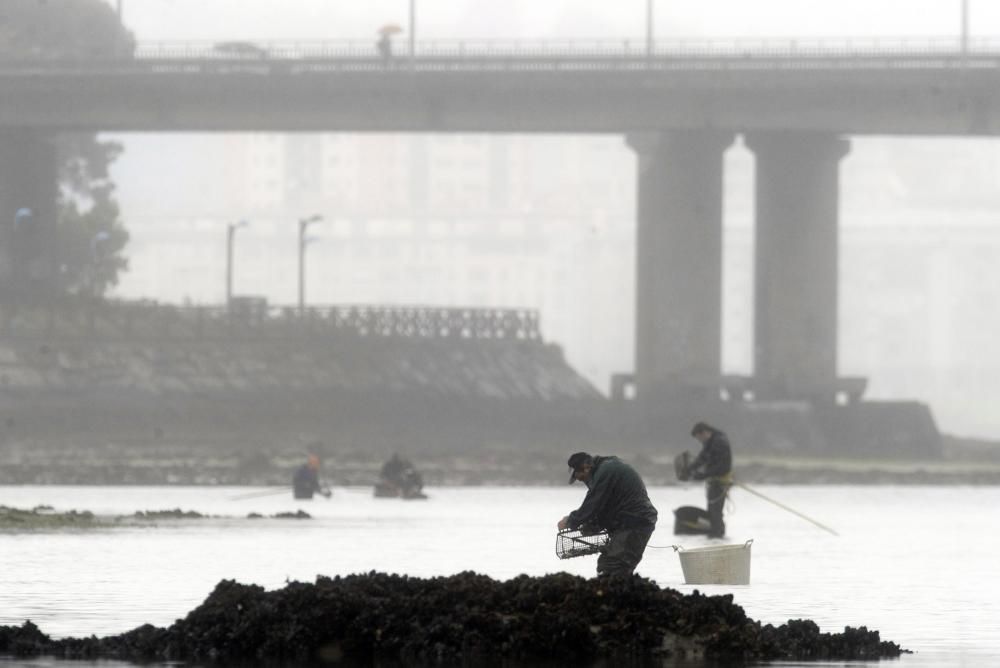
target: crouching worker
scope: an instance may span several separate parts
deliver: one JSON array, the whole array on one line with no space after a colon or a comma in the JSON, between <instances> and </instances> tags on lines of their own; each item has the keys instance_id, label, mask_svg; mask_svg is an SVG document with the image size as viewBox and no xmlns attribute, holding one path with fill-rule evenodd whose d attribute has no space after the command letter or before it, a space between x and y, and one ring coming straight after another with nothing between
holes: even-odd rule
<instances>
[{"instance_id":1,"label":"crouching worker","mask_svg":"<svg viewBox=\"0 0 1000 668\"><path fill-rule=\"evenodd\" d=\"M379 478L375 486L375 497L400 497L406 499L421 499L427 496L422 492L423 480L421 475L409 460L396 453L384 463Z\"/></svg>"},{"instance_id":2,"label":"crouching worker","mask_svg":"<svg viewBox=\"0 0 1000 668\"><path fill-rule=\"evenodd\" d=\"M650 502L644 482L635 470L615 456L593 456L583 451L572 455L568 461L571 472L569 484L579 480L587 486L588 490L582 505L558 522L558 529L576 529L583 526L607 530L609 538L597 561L597 575L630 575L640 562L657 520L658 512Z\"/></svg>"},{"instance_id":3,"label":"crouching worker","mask_svg":"<svg viewBox=\"0 0 1000 668\"><path fill-rule=\"evenodd\" d=\"M308 458L307 462L298 468L294 473L292 482L293 486L293 495L295 499L311 499L314 494L318 493L328 498L331 496L331 491L327 488L321 487L319 479L319 474L320 462L318 456L311 454Z\"/></svg>"}]
</instances>

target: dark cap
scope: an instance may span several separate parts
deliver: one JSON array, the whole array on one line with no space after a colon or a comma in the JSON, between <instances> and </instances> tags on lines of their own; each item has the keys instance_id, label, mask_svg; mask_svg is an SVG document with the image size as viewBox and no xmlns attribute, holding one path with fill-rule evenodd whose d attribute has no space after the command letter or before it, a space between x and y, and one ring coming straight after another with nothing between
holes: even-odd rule
<instances>
[{"instance_id":1,"label":"dark cap","mask_svg":"<svg viewBox=\"0 0 1000 668\"><path fill-rule=\"evenodd\" d=\"M591 455L585 452L579 452L572 454L568 460L568 465L571 470L569 481L569 485L575 482L575 472L585 464L591 463L592 459Z\"/></svg>"},{"instance_id":2,"label":"dark cap","mask_svg":"<svg viewBox=\"0 0 1000 668\"><path fill-rule=\"evenodd\" d=\"M690 433L692 437L701 432L706 431L714 433L716 429L707 423L703 422L697 422L693 427Z\"/></svg>"}]
</instances>

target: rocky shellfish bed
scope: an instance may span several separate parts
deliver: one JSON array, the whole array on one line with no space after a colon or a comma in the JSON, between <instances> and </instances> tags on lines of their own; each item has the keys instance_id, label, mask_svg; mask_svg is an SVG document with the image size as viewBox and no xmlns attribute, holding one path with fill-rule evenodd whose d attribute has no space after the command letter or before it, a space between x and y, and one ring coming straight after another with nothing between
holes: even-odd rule
<instances>
[{"instance_id":1,"label":"rocky shellfish bed","mask_svg":"<svg viewBox=\"0 0 1000 668\"><path fill-rule=\"evenodd\" d=\"M69 659L114 659L142 663L166 661L245 665L266 661L268 665L373 665L586 665L599 660L642 662L679 659L710 665L722 661L890 659L908 651L880 638L879 631L848 627L838 633L825 633L811 620L791 620L779 626L752 621L730 595L684 594L639 576L589 579L564 573L535 577L522 575L503 582L472 572L428 579L375 572L332 578L319 576L315 583L291 582L276 591L224 579L200 606L167 628L145 625L117 636L52 639L29 621L18 627L0 627L0 654L19 656L51 656Z\"/></svg>"}]
</instances>

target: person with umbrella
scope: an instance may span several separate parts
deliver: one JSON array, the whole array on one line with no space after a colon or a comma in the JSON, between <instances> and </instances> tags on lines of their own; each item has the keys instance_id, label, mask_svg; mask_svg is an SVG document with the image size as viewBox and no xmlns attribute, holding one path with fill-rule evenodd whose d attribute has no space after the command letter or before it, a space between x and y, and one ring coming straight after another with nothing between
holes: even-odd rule
<instances>
[{"instance_id":1,"label":"person with umbrella","mask_svg":"<svg viewBox=\"0 0 1000 668\"><path fill-rule=\"evenodd\" d=\"M388 24L381 27L378 31L379 37L376 43L377 50L383 61L384 67L389 67L392 56L392 47L391 36L398 33L403 32L399 25L392 24Z\"/></svg>"}]
</instances>

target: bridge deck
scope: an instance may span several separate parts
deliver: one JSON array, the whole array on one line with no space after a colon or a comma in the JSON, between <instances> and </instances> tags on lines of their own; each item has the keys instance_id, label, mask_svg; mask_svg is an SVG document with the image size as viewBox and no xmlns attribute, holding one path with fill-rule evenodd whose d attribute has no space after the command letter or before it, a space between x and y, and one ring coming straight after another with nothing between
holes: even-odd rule
<instances>
[{"instance_id":1,"label":"bridge deck","mask_svg":"<svg viewBox=\"0 0 1000 668\"><path fill-rule=\"evenodd\" d=\"M650 49L627 43L546 44L422 43L415 55L399 54L387 60L377 57L373 42L140 44L129 57L49 58L0 58L0 126L101 130L173 131L178 130L558 132L626 132L672 128L717 128L734 130L810 130L862 134L994 134L1000 126L997 79L1000 72L1000 44L984 41L959 50L954 41L848 42L658 43Z\"/></svg>"}]
</instances>

